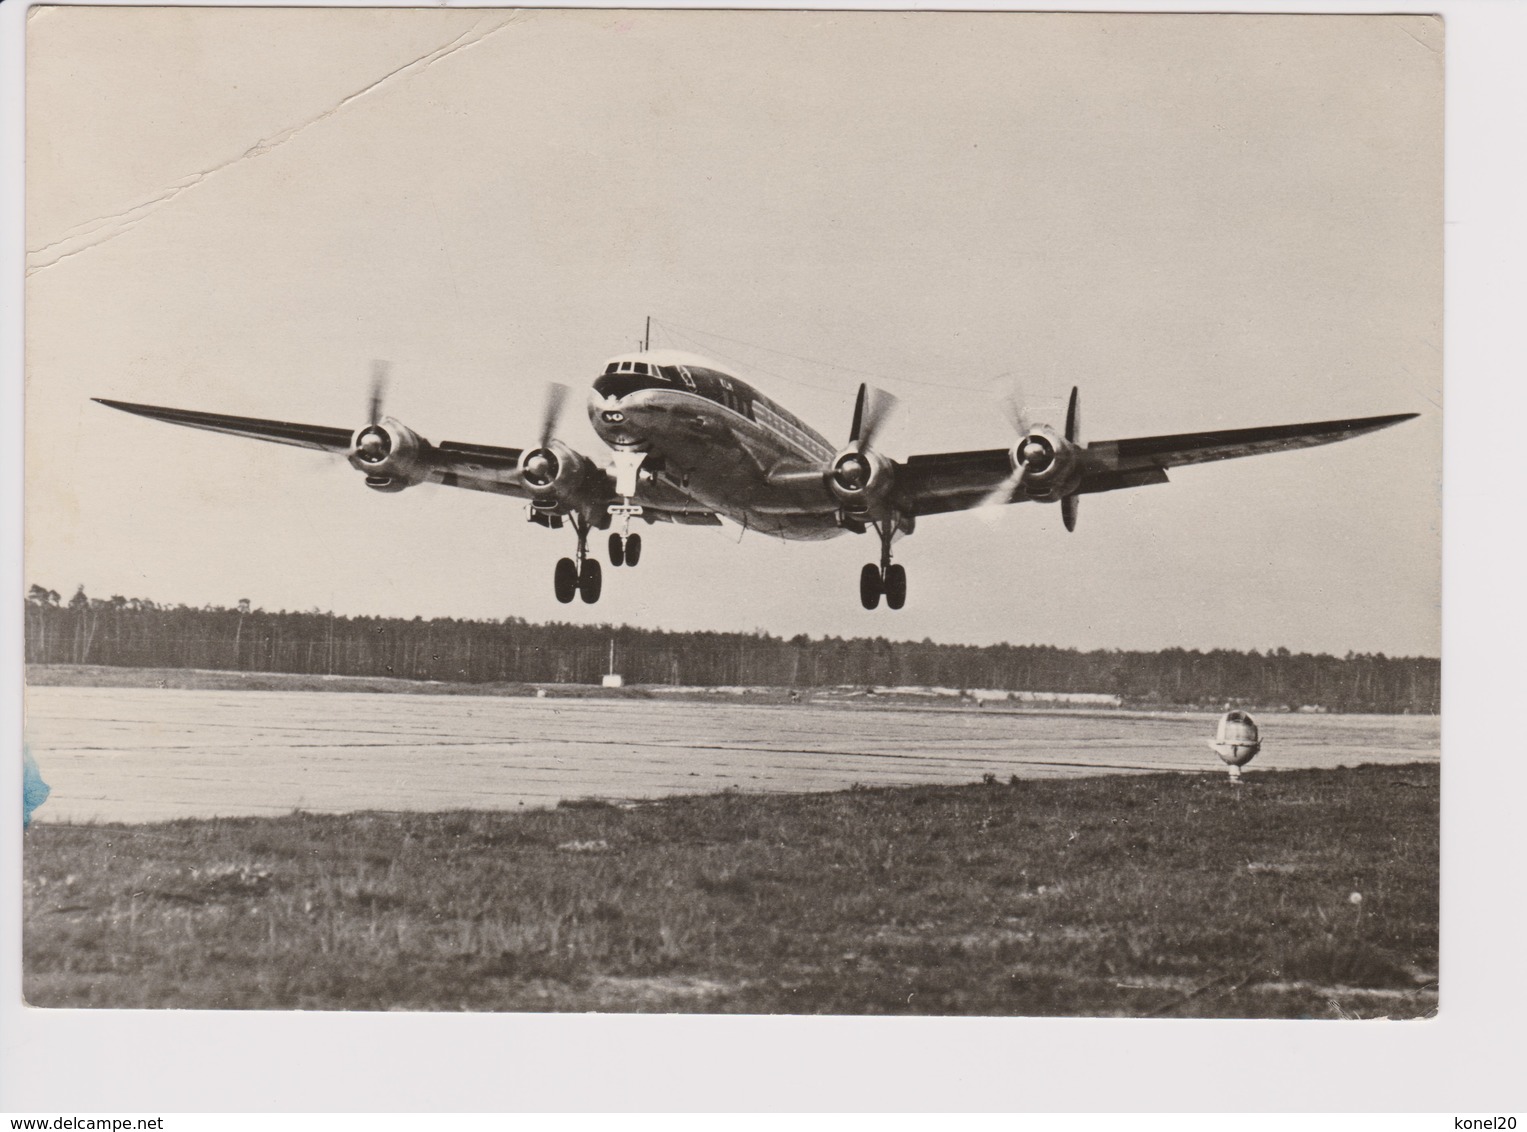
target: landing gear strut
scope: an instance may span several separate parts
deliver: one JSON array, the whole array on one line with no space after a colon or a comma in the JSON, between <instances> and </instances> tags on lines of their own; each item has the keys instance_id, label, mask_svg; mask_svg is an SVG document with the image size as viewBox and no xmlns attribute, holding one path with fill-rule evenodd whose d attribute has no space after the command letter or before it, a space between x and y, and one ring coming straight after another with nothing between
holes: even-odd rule
<instances>
[{"instance_id":1,"label":"landing gear strut","mask_svg":"<svg viewBox=\"0 0 1527 1132\"><path fill-rule=\"evenodd\" d=\"M860 584L860 596L863 607L868 610L876 609L883 595L888 609L900 610L905 603L907 582L904 566L891 563L891 541L897 528L894 520L874 522L875 529L881 541L880 565L867 564L861 569Z\"/></svg>"},{"instance_id":2,"label":"landing gear strut","mask_svg":"<svg viewBox=\"0 0 1527 1132\"><path fill-rule=\"evenodd\" d=\"M630 532L631 518L643 515L643 508L633 500L643 476L641 469L647 454L639 451L617 450L612 457L616 493L621 497L621 503L607 507L612 520L619 519L620 527L618 532L612 532L609 539L609 554L611 565L637 566L641 555L641 536ZM650 479L652 474L647 473L645 478Z\"/></svg>"},{"instance_id":3,"label":"landing gear strut","mask_svg":"<svg viewBox=\"0 0 1527 1132\"><path fill-rule=\"evenodd\" d=\"M557 563L554 574L554 589L557 600L562 603L570 603L576 593L588 605L598 601L602 588L602 568L599 562L588 555L587 540L590 527L588 521L583 517L575 514L570 517L578 539L574 558L561 558Z\"/></svg>"}]
</instances>

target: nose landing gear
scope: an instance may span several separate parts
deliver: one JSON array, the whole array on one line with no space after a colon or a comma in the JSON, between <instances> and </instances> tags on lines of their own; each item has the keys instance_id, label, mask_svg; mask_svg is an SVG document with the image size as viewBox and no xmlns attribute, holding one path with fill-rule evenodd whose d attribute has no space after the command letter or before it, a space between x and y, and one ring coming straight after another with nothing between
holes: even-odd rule
<instances>
[{"instance_id":1,"label":"nose landing gear","mask_svg":"<svg viewBox=\"0 0 1527 1132\"><path fill-rule=\"evenodd\" d=\"M558 601L565 604L571 602L576 594L587 604L597 603L602 590L602 568L599 562L588 555L587 542L589 523L582 516L572 515L571 519L578 539L574 558L562 558L557 562L554 574L554 592Z\"/></svg>"},{"instance_id":2,"label":"nose landing gear","mask_svg":"<svg viewBox=\"0 0 1527 1132\"><path fill-rule=\"evenodd\" d=\"M633 503L628 496L622 503L609 506L607 510L612 519L620 519L620 530L609 535L609 558L613 566L636 566L640 560L642 545L640 533L630 533L630 519L643 513L643 507Z\"/></svg>"},{"instance_id":3,"label":"nose landing gear","mask_svg":"<svg viewBox=\"0 0 1527 1132\"><path fill-rule=\"evenodd\" d=\"M873 524L881 540L880 565L869 563L862 568L860 578L860 591L861 603L866 610L876 609L883 595L888 608L899 611L905 604L907 588L906 574L903 566L891 562L891 540L897 528L894 520Z\"/></svg>"},{"instance_id":4,"label":"nose landing gear","mask_svg":"<svg viewBox=\"0 0 1527 1132\"><path fill-rule=\"evenodd\" d=\"M613 532L609 537L609 559L612 566L636 566L640 559L642 542L640 533L625 534Z\"/></svg>"}]
</instances>

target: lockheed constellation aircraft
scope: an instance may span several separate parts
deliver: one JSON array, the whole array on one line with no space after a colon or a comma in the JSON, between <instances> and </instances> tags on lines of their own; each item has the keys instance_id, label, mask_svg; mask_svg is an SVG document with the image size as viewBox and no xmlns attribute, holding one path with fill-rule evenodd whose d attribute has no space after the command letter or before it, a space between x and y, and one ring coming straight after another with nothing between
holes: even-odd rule
<instances>
[{"instance_id":1,"label":"lockheed constellation aircraft","mask_svg":"<svg viewBox=\"0 0 1527 1132\"><path fill-rule=\"evenodd\" d=\"M928 515L1024 501L1060 503L1065 529L1074 530L1081 495L1167 482L1171 467L1327 444L1411 420L1410 414L1082 443L1077 390L1071 392L1063 430L1013 415L1017 438L1008 448L913 455L901 462L885 456L873 443L894 399L861 384L845 444L835 445L776 402L704 358L675 351L643 349L611 358L594 382L587 406L590 422L610 451L607 464L576 451L554 437L566 390L551 386L536 445L524 449L449 441L432 443L381 411L381 376L374 382L366 424L351 430L95 399L109 407L166 422L345 455L371 489L389 493L429 482L529 500L529 520L553 530L571 525L576 551L556 563L553 588L559 601L597 602L602 589L602 565L588 553L589 532L608 530L611 565L637 566L643 544L631 521L720 526L722 518L779 538L809 540L874 530L880 541L879 559L860 571L862 606L901 609L908 593L905 569L892 561L892 541Z\"/></svg>"}]
</instances>

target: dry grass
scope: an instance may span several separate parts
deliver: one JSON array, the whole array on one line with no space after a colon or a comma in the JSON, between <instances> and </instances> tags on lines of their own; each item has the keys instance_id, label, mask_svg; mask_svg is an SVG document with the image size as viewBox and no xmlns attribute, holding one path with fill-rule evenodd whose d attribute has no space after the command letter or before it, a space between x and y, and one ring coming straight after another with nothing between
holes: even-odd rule
<instances>
[{"instance_id":1,"label":"dry grass","mask_svg":"<svg viewBox=\"0 0 1527 1132\"><path fill-rule=\"evenodd\" d=\"M1436 1008L1439 769L1416 766L1259 774L1237 789L1220 776L1153 775L787 796L713 795L618 808L597 802L532 813L365 814L178 822L149 826L36 825L26 838L25 991L33 1005L363 1009L572 1010L1271 1017L1420 1017Z\"/></svg>"}]
</instances>

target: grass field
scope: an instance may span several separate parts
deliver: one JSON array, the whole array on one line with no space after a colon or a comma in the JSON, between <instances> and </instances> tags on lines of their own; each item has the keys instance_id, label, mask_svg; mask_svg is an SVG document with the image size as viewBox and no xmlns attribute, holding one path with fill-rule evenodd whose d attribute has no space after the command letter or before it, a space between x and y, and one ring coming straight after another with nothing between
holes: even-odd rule
<instances>
[{"instance_id":1,"label":"grass field","mask_svg":"<svg viewBox=\"0 0 1527 1132\"><path fill-rule=\"evenodd\" d=\"M36 825L25 837L25 988L35 1006L584 1011L648 1011L1354 1018L1428 1016L1437 1004L1439 767L1419 765L1254 774L1236 788L1222 774L1084 778L783 796L726 794L619 807L595 802L533 812L378 813L176 822L141 826Z\"/></svg>"}]
</instances>

